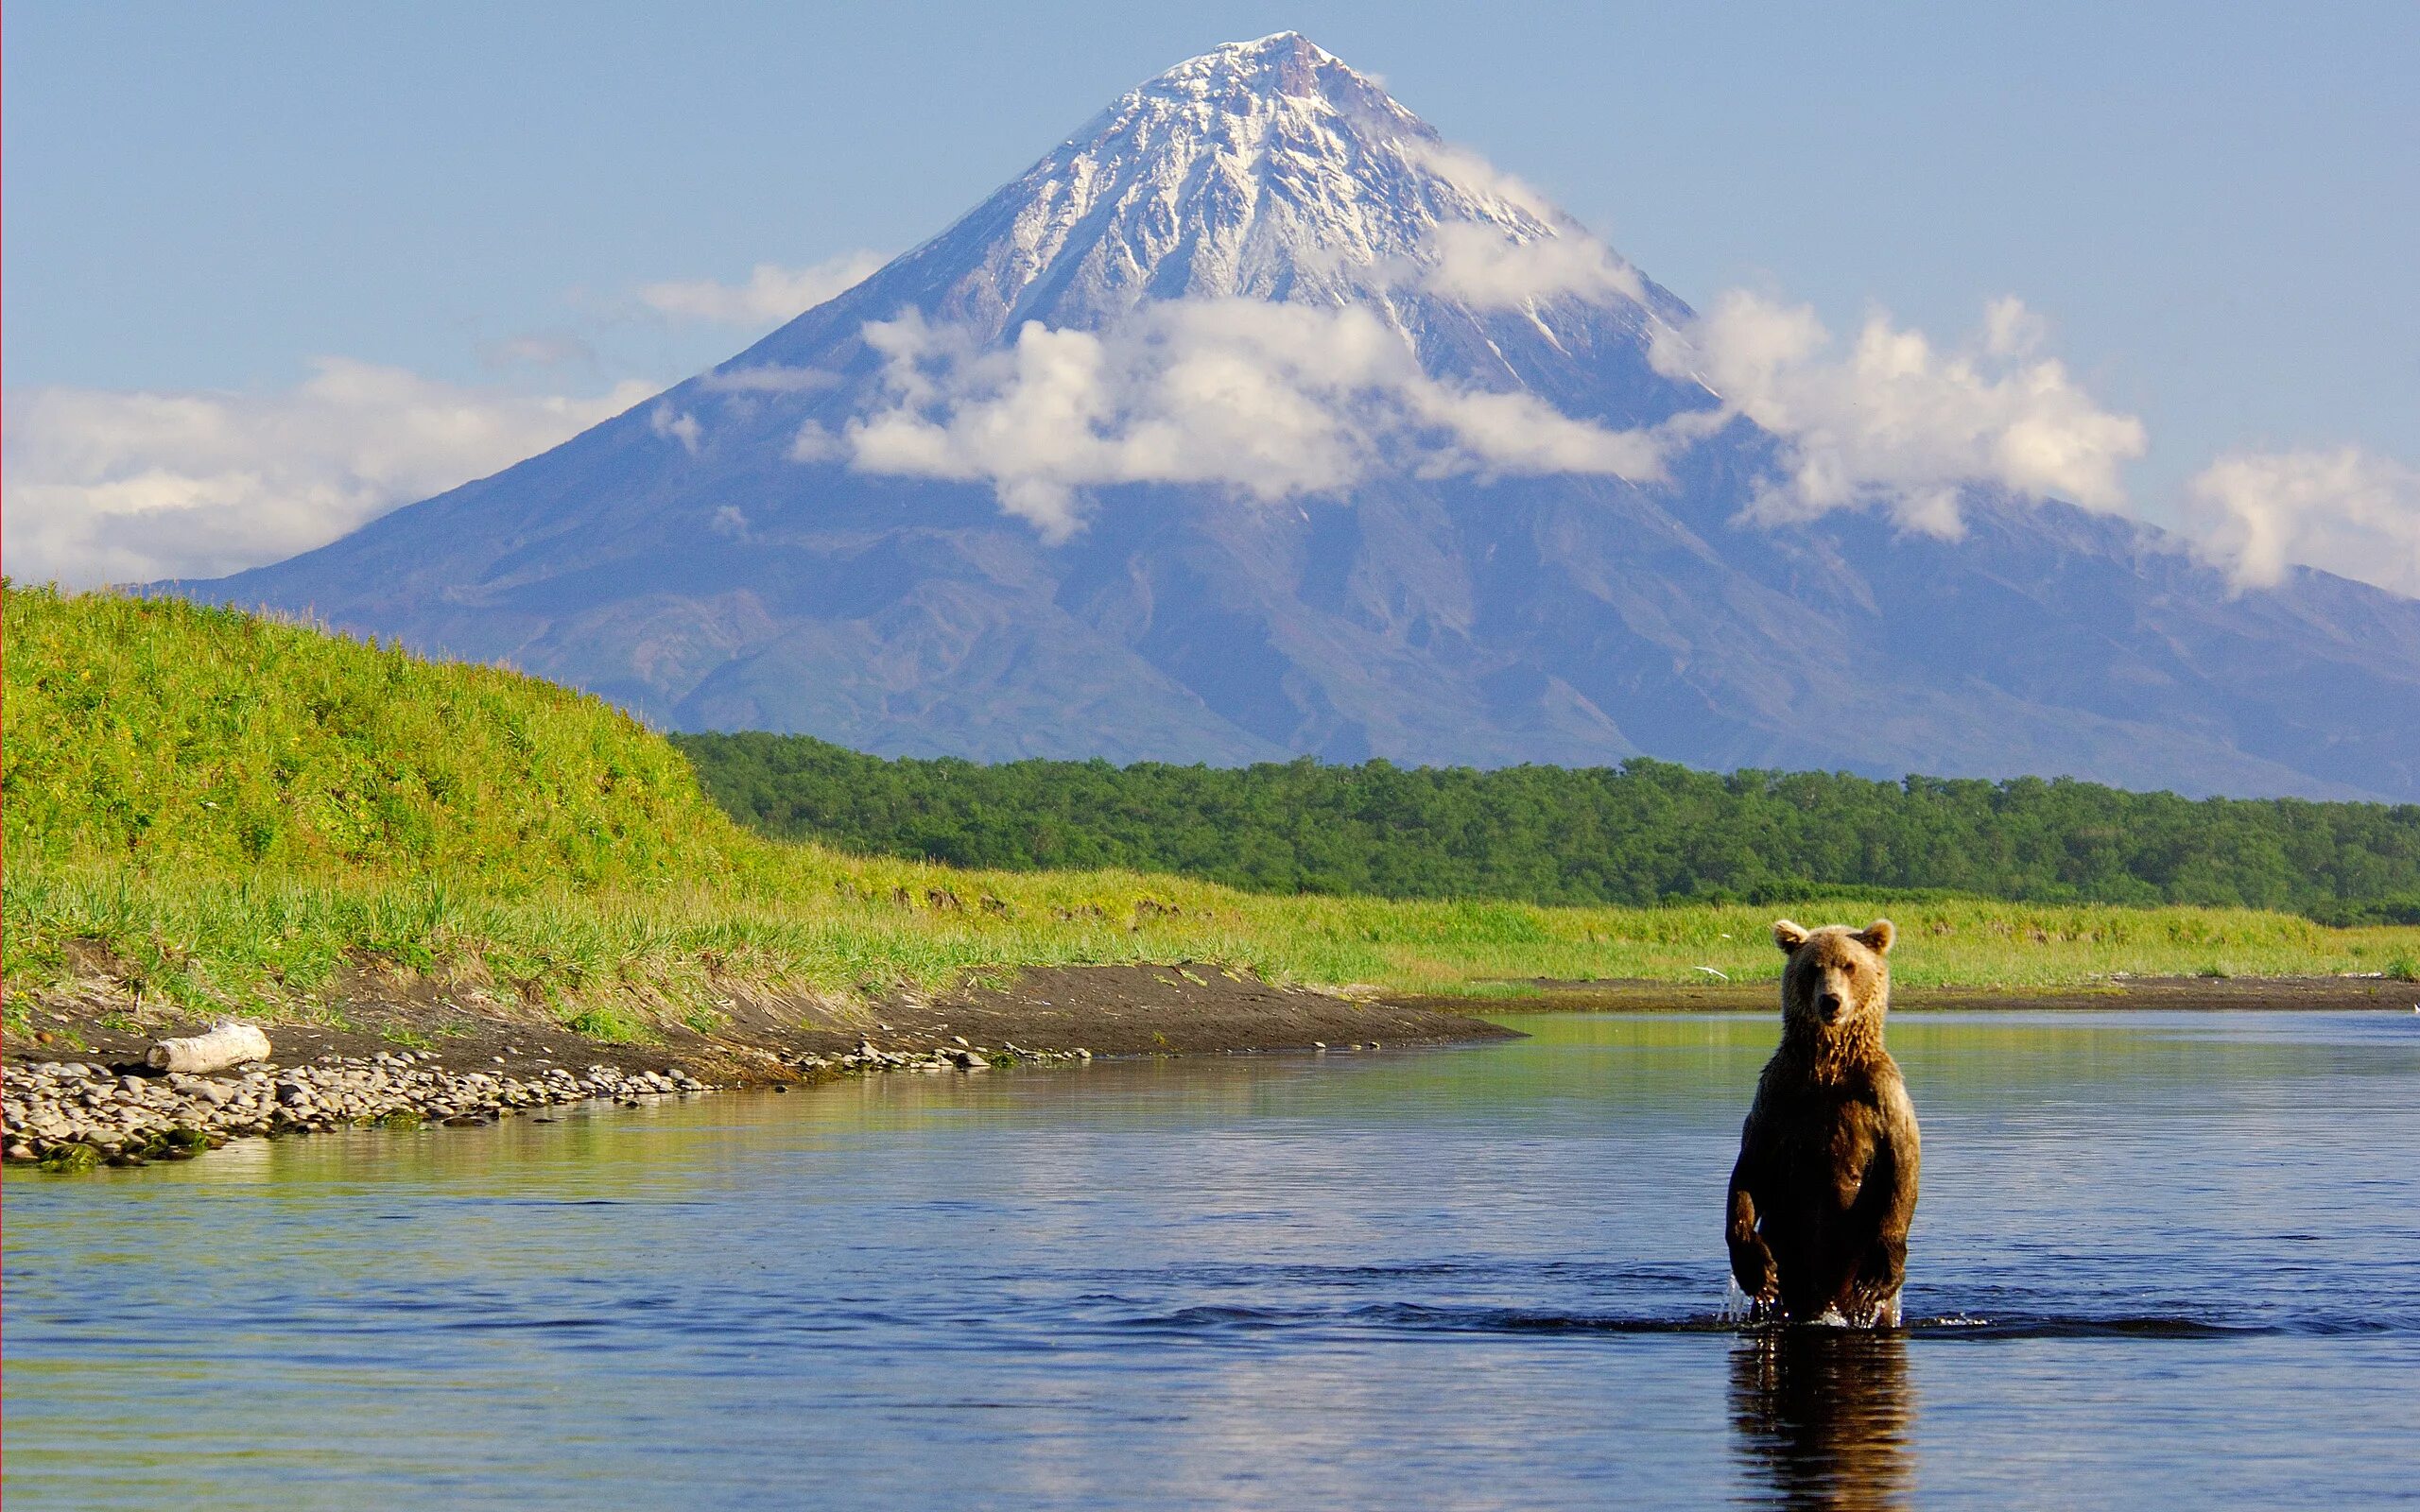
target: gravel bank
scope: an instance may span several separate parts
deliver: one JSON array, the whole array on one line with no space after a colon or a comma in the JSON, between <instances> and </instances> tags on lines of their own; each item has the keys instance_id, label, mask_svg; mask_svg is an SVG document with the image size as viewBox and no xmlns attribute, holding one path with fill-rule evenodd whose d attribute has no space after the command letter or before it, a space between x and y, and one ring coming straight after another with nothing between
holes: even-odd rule
<instances>
[{"instance_id":1,"label":"gravel bank","mask_svg":"<svg viewBox=\"0 0 2420 1512\"><path fill-rule=\"evenodd\" d=\"M646 1043L593 1040L534 1013L517 999L475 993L440 981L364 973L343 985L339 1012L315 1022L264 1023L279 1064L205 1076L152 1074L139 1062L154 1039L199 1033L208 1022L143 1007L107 979L19 1005L23 1020L0 1045L0 1158L64 1170L189 1157L235 1138L268 1137L383 1122L490 1122L517 1112L596 1099L634 1100L744 1085L778 1087L870 1072L977 1072L1007 1065L1082 1063L1099 1056L1156 1056L1373 1049L1479 1041L1512 1032L1457 1012L1274 985L1209 965L1183 964L1032 969L1007 984L857 1003L734 994L705 1029L672 1017L652 1022Z\"/></svg>"},{"instance_id":2,"label":"gravel bank","mask_svg":"<svg viewBox=\"0 0 2420 1512\"><path fill-rule=\"evenodd\" d=\"M636 1108L641 1099L710 1091L719 1084L677 1067L658 1071L593 1064L579 1070L559 1066L515 1074L448 1069L433 1054L396 1050L364 1057L328 1057L302 1065L247 1067L213 1075L152 1074L136 1066L71 1061L31 1061L9 1065L0 1085L0 1158L64 1172L193 1158L232 1139L274 1137L369 1125L481 1125L529 1110L604 1098ZM1088 1062L1090 1050L1039 1051L956 1042L915 1051L886 1050L861 1040L856 1049L835 1056L805 1054L790 1069L807 1080L880 1072L968 1073L1018 1064Z\"/></svg>"}]
</instances>

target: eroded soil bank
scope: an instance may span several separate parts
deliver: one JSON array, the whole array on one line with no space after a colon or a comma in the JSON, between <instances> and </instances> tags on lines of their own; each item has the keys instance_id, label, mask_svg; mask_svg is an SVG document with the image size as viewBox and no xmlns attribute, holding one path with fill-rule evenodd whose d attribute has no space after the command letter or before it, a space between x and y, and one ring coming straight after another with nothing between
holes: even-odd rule
<instances>
[{"instance_id":1,"label":"eroded soil bank","mask_svg":"<svg viewBox=\"0 0 2420 1512\"><path fill-rule=\"evenodd\" d=\"M806 1057L837 1058L868 1042L886 1052L916 1054L958 1043L1102 1056L1217 1053L1452 1043L1507 1037L1512 1032L1472 1016L1473 1005L1442 1000L1415 1004L1281 987L1203 964L1033 969L1007 982L927 996L902 994L871 1004L734 992L712 1022L700 1025L666 1017L646 1021L643 1040L581 1036L520 1002L430 981L359 973L344 984L337 1021L268 1023L278 1066L410 1049L422 1064L461 1072L538 1075L552 1067L601 1064L629 1072L683 1071L718 1084L790 1081L815 1074ZM153 1039L197 1032L205 1022L177 1012L142 1008L96 983L92 990L51 997L27 1008L30 1029L7 1036L6 1061L69 1060L107 1065L136 1060Z\"/></svg>"},{"instance_id":2,"label":"eroded soil bank","mask_svg":"<svg viewBox=\"0 0 2420 1512\"><path fill-rule=\"evenodd\" d=\"M139 1063L151 1040L204 1027L181 1014L139 1009L99 982L86 994L45 1001L27 1009L31 1029L9 1035L0 1160L69 1171L191 1157L232 1139L314 1132L353 1125L477 1124L590 1098L626 1100L891 1071L957 1072L1085 1061L1100 1056L1191 1055L1312 1048L1349 1052L1512 1037L1512 1030L1452 1011L1279 987L1209 966L1038 969L1004 984L868 1004L735 995L703 1024L648 1020L647 1042L578 1035L518 1002L417 979L364 974L349 985L339 1021L271 1024L272 1060L204 1076L153 1076Z\"/></svg>"}]
</instances>

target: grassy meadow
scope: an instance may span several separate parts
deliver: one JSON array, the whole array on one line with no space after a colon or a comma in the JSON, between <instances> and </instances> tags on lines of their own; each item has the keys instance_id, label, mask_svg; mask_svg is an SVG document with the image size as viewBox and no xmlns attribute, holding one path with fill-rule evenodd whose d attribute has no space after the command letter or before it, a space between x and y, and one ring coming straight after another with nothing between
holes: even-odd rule
<instances>
[{"instance_id":1,"label":"grassy meadow","mask_svg":"<svg viewBox=\"0 0 2420 1512\"><path fill-rule=\"evenodd\" d=\"M450 663L185 601L5 590L5 731L0 733L0 815L7 847L0 906L8 1020L48 995L104 993L131 1006L278 1017L340 1017L346 985L363 971L512 996L600 1038L631 1037L670 1017L705 1027L735 993L800 992L865 996L1006 975L1026 965L1197 960L1302 984L1489 996L1509 977L1700 979L1703 966L1746 980L1777 974L1768 907L1682 905L1630 908L1276 896L1126 871L985 871L854 855L743 832L707 799L671 744L599 700L500 669ZM1928 895L1789 905L1807 923L1893 915L1904 933L1893 969L1903 984L2036 987L2085 984L2112 973L2269 975L2372 971L2420 977L2420 928L2332 929L2293 915L2238 909L2021 904Z\"/></svg>"}]
</instances>

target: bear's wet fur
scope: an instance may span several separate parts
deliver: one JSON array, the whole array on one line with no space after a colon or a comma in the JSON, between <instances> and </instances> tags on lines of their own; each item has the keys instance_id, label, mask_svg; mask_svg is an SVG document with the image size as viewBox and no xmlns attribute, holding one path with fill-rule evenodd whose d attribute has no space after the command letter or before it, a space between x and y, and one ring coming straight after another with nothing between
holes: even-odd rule
<instances>
[{"instance_id":1,"label":"bear's wet fur","mask_svg":"<svg viewBox=\"0 0 2420 1512\"><path fill-rule=\"evenodd\" d=\"M1809 931L1785 919L1773 926L1774 940L1789 958L1782 979L1783 1033L1779 1047L1761 1075L1729 1188L1727 1238L1734 1278L1765 1315L1800 1323L1834 1319L1861 1327L1897 1326L1909 1227L1916 1202L1919 1170L1918 1125L1899 1070L1883 1044L1893 927L1886 919L1860 930L1833 926Z\"/></svg>"}]
</instances>

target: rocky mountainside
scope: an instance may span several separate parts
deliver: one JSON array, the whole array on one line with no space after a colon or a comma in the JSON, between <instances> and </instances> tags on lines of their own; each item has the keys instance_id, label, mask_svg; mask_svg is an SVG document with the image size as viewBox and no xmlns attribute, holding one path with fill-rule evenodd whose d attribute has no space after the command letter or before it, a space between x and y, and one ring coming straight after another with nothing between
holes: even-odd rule
<instances>
[{"instance_id":1,"label":"rocky mountainside","mask_svg":"<svg viewBox=\"0 0 2420 1512\"><path fill-rule=\"evenodd\" d=\"M539 457L412 507L291 561L175 592L283 609L588 687L671 728L802 730L874 752L1234 763L1295 755L1451 764L1604 764L1640 753L1685 763L1968 775L2069 774L2133 787L2420 800L2420 603L2313 571L2244 593L2160 533L2103 513L1972 490L1956 541L1852 510L1789 524L1740 523L1779 445L1656 349L1692 312L1521 184L1451 146L1367 78L1292 33L1206 53L1135 89L944 232L722 365Z\"/></svg>"}]
</instances>

